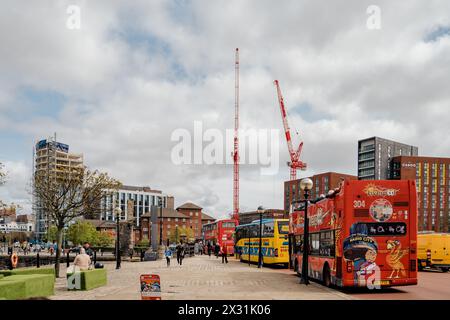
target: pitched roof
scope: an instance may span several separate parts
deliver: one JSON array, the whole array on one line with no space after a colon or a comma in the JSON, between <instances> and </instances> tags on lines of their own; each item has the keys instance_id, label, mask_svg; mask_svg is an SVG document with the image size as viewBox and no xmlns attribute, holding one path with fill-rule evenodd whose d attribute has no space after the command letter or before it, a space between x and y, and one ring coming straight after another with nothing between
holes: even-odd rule
<instances>
[{"instance_id":1,"label":"pitched roof","mask_svg":"<svg viewBox=\"0 0 450 320\"><path fill-rule=\"evenodd\" d=\"M187 202L182 205L176 208L178 209L176 210L181 209L198 209L196 210L200 209L201 211L202 207L200 207L191 202Z\"/></svg>"},{"instance_id":2,"label":"pitched roof","mask_svg":"<svg viewBox=\"0 0 450 320\"><path fill-rule=\"evenodd\" d=\"M215 221L216 219L210 216L203 212L202 213L202 220L211 220Z\"/></svg>"}]
</instances>

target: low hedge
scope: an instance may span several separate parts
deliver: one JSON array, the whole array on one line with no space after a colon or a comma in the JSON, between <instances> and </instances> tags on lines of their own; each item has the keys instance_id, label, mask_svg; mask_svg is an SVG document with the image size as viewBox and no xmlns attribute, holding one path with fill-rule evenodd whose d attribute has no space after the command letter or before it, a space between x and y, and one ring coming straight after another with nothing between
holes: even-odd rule
<instances>
[{"instance_id":1,"label":"low hedge","mask_svg":"<svg viewBox=\"0 0 450 320\"><path fill-rule=\"evenodd\" d=\"M24 275L39 274L43 274L47 275L50 274L54 276L55 278L55 271L54 267L48 268L38 268L32 267L30 268L22 268L10 270L4 270L0 271L0 276L2 275L6 277L8 276L17 275Z\"/></svg>"},{"instance_id":2,"label":"low hedge","mask_svg":"<svg viewBox=\"0 0 450 320\"><path fill-rule=\"evenodd\" d=\"M72 277L73 273L68 273L67 275L68 283L67 281L68 290L89 290L106 285L107 283L107 273L106 269L93 269L91 270L79 271L74 274L79 274L80 278L75 280L71 278L72 283L69 283L69 277ZM71 288L72 286L77 284L80 285L76 288ZM76 281L79 280L79 283Z\"/></svg>"},{"instance_id":3,"label":"low hedge","mask_svg":"<svg viewBox=\"0 0 450 320\"><path fill-rule=\"evenodd\" d=\"M0 297L8 300L25 299L35 297L46 297L54 294L54 287L55 279L53 275L49 274L29 274L25 275L14 275L3 277L0 281Z\"/></svg>"}]
</instances>

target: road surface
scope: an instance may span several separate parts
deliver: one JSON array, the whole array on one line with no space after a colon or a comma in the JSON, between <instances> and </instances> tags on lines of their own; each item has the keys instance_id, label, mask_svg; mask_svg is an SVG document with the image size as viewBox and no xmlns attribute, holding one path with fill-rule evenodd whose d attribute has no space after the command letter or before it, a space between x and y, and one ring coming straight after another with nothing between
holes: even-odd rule
<instances>
[{"instance_id":1,"label":"road surface","mask_svg":"<svg viewBox=\"0 0 450 320\"><path fill-rule=\"evenodd\" d=\"M360 299L391 300L425 300L429 299L446 300L450 300L450 272L443 273L443 272L436 270L425 270L418 273L418 285L414 286L397 287L393 288L378 290L356 289L348 290L344 290L341 292L348 294L353 297Z\"/></svg>"}]
</instances>

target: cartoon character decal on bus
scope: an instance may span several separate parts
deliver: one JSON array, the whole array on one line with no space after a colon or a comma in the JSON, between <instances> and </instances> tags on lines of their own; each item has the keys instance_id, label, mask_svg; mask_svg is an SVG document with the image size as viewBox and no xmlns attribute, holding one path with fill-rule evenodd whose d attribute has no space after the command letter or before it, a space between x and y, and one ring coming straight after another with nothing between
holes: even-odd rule
<instances>
[{"instance_id":1,"label":"cartoon character decal on bus","mask_svg":"<svg viewBox=\"0 0 450 320\"><path fill-rule=\"evenodd\" d=\"M378 245L374 238L368 236L367 226L364 224L354 223L350 229L350 236L344 239L344 258L353 262L354 278L354 282L356 286L366 286L373 285L376 281L380 274L380 270L376 263L376 260L378 252Z\"/></svg>"}]
</instances>

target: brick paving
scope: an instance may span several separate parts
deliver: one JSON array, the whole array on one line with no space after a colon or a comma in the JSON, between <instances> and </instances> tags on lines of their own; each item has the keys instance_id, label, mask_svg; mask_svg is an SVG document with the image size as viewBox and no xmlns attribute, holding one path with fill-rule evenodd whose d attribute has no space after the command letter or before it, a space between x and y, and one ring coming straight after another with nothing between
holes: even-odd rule
<instances>
[{"instance_id":1,"label":"brick paving","mask_svg":"<svg viewBox=\"0 0 450 320\"><path fill-rule=\"evenodd\" d=\"M279 299L353 299L352 297L341 292L326 288L313 282L307 287L299 284L299 279L292 270L283 269L274 267L258 269L255 265L249 265L238 261L231 257L227 265L223 265L220 258L204 256L185 258L182 266L177 266L176 259L172 259L172 264L168 269L165 260L142 262L122 262L121 270L115 270L114 262L105 262L104 264L108 271L108 285L88 291L67 291L65 278L58 278L55 287L55 295L49 298L57 300L130 300L140 299L139 275L149 273L157 274L161 277L162 299L167 300L203 300L207 299L214 300ZM60 275L66 274L64 266Z\"/></svg>"}]
</instances>

